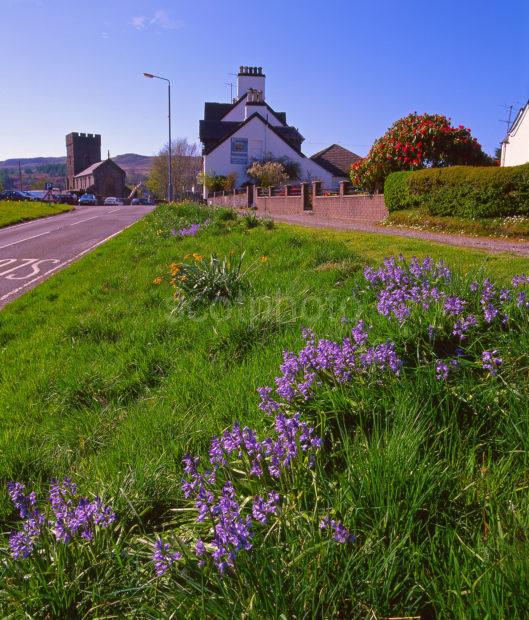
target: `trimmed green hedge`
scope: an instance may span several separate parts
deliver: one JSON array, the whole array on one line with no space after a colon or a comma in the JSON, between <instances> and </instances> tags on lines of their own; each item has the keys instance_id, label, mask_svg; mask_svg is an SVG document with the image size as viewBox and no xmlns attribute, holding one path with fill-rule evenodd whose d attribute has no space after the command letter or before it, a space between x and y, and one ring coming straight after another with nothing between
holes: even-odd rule
<instances>
[{"instance_id":1,"label":"trimmed green hedge","mask_svg":"<svg viewBox=\"0 0 529 620\"><path fill-rule=\"evenodd\" d=\"M390 174L387 178L384 186L385 202L389 211L419 207L425 207L431 215L464 217L469 218L498 217L529 214L529 163L520 166L506 167L483 167L461 166L425 169L412 172L398 172Z\"/></svg>"},{"instance_id":2,"label":"trimmed green hedge","mask_svg":"<svg viewBox=\"0 0 529 620\"><path fill-rule=\"evenodd\" d=\"M384 185L384 201L386 207L390 212L403 209L413 208L416 202L412 197L408 185L408 179L412 172L408 171L392 172L386 179Z\"/></svg>"}]
</instances>

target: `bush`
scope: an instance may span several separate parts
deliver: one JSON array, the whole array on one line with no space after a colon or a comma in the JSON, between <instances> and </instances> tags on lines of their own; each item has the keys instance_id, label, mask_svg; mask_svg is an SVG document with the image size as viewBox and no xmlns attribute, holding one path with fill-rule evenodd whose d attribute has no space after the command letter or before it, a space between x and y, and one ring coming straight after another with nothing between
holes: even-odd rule
<instances>
[{"instance_id":1,"label":"bush","mask_svg":"<svg viewBox=\"0 0 529 620\"><path fill-rule=\"evenodd\" d=\"M403 209L412 208L415 204L416 200L411 196L407 181L411 173L406 171L401 171L399 172L394 172L388 176L384 184L384 199L386 207L390 212Z\"/></svg>"},{"instance_id":2,"label":"bush","mask_svg":"<svg viewBox=\"0 0 529 620\"><path fill-rule=\"evenodd\" d=\"M412 113L394 123L383 136L375 141L367 157L354 163L351 168L351 179L354 185L358 185L370 192L382 189L385 180L391 172L417 170L430 167L443 167L461 165L489 165L493 162L482 150L476 139L471 136L470 130L461 125L457 127L452 126L449 119L441 115L422 114Z\"/></svg>"},{"instance_id":3,"label":"bush","mask_svg":"<svg viewBox=\"0 0 529 620\"><path fill-rule=\"evenodd\" d=\"M251 166L247 169L247 175L253 179L255 183L262 187L268 187L281 185L287 182L289 178L282 163L278 161L270 161L264 162L254 161Z\"/></svg>"},{"instance_id":4,"label":"bush","mask_svg":"<svg viewBox=\"0 0 529 620\"><path fill-rule=\"evenodd\" d=\"M508 167L482 167L456 166L448 168L432 168L406 173L394 173L388 176L384 188L386 206L391 211L402 209L420 207L426 208L431 215L470 218L479 218L500 217L529 214L529 163L520 166Z\"/></svg>"}]
</instances>

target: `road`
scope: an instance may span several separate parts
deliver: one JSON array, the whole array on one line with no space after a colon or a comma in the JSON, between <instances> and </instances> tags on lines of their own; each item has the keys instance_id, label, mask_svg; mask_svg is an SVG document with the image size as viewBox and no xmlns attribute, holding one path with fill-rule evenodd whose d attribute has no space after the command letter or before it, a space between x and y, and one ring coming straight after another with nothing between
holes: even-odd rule
<instances>
[{"instance_id":1,"label":"road","mask_svg":"<svg viewBox=\"0 0 529 620\"><path fill-rule=\"evenodd\" d=\"M75 211L43 219L36 220L0 229L0 308L44 280L117 234L150 212L155 207L140 205L134 206L112 206L78 207Z\"/></svg>"}]
</instances>

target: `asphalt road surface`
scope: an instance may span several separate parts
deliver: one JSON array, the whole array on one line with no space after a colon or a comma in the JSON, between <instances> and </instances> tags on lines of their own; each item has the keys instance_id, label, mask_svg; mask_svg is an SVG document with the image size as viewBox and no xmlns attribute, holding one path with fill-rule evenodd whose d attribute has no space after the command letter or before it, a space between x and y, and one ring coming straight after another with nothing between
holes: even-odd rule
<instances>
[{"instance_id":1,"label":"asphalt road surface","mask_svg":"<svg viewBox=\"0 0 529 620\"><path fill-rule=\"evenodd\" d=\"M140 205L134 206L112 206L78 207L75 211L47 218L24 223L0 229L0 308L44 280L117 234L150 212L155 207Z\"/></svg>"}]
</instances>

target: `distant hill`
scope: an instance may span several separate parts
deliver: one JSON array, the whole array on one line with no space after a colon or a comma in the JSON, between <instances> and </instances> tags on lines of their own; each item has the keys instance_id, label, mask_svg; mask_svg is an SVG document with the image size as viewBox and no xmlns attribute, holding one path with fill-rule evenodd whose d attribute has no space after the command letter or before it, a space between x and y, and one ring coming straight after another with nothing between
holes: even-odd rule
<instances>
[{"instance_id":1,"label":"distant hill","mask_svg":"<svg viewBox=\"0 0 529 620\"><path fill-rule=\"evenodd\" d=\"M0 183L6 188L19 188L18 174L19 164L22 170L22 181L25 189L41 185L46 182L51 182L60 187L64 186L64 179L66 175L66 157L41 157L14 159L8 159L0 162ZM112 158L127 174L127 183L137 183L148 178L154 157L130 153L126 153Z\"/></svg>"}]
</instances>

